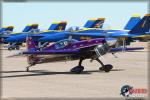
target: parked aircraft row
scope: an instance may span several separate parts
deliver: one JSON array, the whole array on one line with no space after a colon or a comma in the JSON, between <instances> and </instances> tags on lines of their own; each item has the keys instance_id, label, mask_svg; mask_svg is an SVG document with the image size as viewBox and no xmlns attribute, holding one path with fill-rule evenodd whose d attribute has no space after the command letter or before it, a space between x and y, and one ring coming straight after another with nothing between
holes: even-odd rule
<instances>
[{"instance_id":1,"label":"parked aircraft row","mask_svg":"<svg viewBox=\"0 0 150 100\"><path fill-rule=\"evenodd\" d=\"M98 58L108 53L110 53L114 55L116 52L125 51L140 50L145 48L141 47L126 47L126 43L129 43L137 39L140 40L142 39L138 37L147 37L147 35L150 35L150 14L145 14L142 19L138 16L135 16L130 19L124 28L124 29L121 30L103 29L104 18L100 18L92 20L88 20L87 22L82 29L76 28L75 29L71 28L69 30L65 30L67 24L66 22L54 23L53 23L47 31L38 31L38 34L33 34L33 32L22 32L18 34L15 34L5 35L1 37L3 43L10 43L10 48L14 45L18 45L20 43L26 42L27 48L27 50L19 52L19 53L9 56L9 57L22 56L27 56L29 65L26 70L30 72L29 68L34 65L38 64L45 63L60 61L77 60L79 59L79 63L78 66L72 68L70 71L74 73L80 73L84 70L84 66L82 66L82 61L86 59L91 59L91 61L95 60L99 62L100 63L102 67L99 68L99 70L107 72L108 72L114 67L110 64L103 64L103 62ZM34 27L31 24L30 29L37 29L38 26Z\"/></svg>"}]
</instances>

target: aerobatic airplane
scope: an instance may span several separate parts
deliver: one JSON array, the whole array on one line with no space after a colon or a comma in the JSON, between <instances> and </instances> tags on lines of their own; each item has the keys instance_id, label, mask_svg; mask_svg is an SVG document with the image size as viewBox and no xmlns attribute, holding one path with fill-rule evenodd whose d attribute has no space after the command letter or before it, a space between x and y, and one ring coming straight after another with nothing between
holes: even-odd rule
<instances>
[{"instance_id":1,"label":"aerobatic airplane","mask_svg":"<svg viewBox=\"0 0 150 100\"><path fill-rule=\"evenodd\" d=\"M84 69L84 67L82 65L82 61L86 59L89 59L98 61L101 65L101 66L103 66L98 69L106 72L109 72L113 67L112 65L108 64L104 65L102 61L98 58L108 53L112 53L113 54L117 52L121 51L124 49L127 51L137 50L144 49L143 47L125 48L113 48L116 44L117 43L117 39L111 38L102 38L92 39L88 40L78 41L74 39L65 39L57 42L40 50L36 47L35 43L32 38L33 37L28 37L26 42L27 46L27 50L25 51L20 52L17 54L8 57L21 56L27 55L28 61L29 66L27 67L27 71L29 71L29 68L34 65L44 63L60 61L77 60L79 59L79 65L71 69L71 72L76 73L81 73Z\"/></svg>"}]
</instances>

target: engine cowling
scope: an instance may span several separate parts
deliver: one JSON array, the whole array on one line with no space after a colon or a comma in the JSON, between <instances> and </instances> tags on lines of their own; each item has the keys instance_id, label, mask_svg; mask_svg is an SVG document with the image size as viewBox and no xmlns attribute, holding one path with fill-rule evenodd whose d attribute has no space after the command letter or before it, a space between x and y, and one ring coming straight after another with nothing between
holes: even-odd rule
<instances>
[{"instance_id":1,"label":"engine cowling","mask_svg":"<svg viewBox=\"0 0 150 100\"><path fill-rule=\"evenodd\" d=\"M105 55L109 50L110 48L108 44L106 43L101 45L96 46L94 50L98 58L99 57Z\"/></svg>"}]
</instances>

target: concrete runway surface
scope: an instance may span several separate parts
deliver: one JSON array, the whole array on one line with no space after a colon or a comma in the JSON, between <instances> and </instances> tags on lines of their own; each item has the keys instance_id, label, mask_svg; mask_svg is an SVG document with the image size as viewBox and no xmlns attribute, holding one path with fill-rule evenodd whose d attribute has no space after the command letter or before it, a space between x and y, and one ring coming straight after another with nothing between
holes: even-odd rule
<instances>
[{"instance_id":1,"label":"concrete runway surface","mask_svg":"<svg viewBox=\"0 0 150 100\"><path fill-rule=\"evenodd\" d=\"M134 87L135 88L146 88L146 90L148 86L148 82L147 78L148 74L147 72L148 62L148 54L147 43L143 43L141 42L139 43L137 42L132 44L132 46L137 46L141 45L147 47L143 50L142 50L135 52L131 52L119 53L115 54L120 58L115 58L110 54L108 54L100 58L104 63L105 64L111 64L115 67L109 73L101 72L98 70L100 66L99 62L94 61L91 63L87 60L83 61L83 66L85 66L85 71L81 74L73 74L69 72L71 68L77 65L78 61L61 62L53 63L41 64L31 67L31 72L27 72L26 73L25 68L27 65L26 59L25 57L13 58L7 58L5 57L11 55L19 51L14 51L2 50L2 72L1 70L2 76L2 97L5 98L15 97L24 98L37 97L35 98L42 97L47 97L51 98L60 97L64 98L67 97L74 98L78 97L89 98L105 98L122 97L124 96L120 95L120 90L123 85L130 85ZM147 97L147 94L144 94L143 97Z\"/></svg>"}]
</instances>

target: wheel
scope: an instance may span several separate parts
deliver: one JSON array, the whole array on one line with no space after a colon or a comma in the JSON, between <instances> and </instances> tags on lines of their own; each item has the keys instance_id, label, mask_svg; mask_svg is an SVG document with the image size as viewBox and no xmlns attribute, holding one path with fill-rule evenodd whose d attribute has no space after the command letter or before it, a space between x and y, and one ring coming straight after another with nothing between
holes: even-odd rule
<instances>
[{"instance_id":1,"label":"wheel","mask_svg":"<svg viewBox=\"0 0 150 100\"><path fill-rule=\"evenodd\" d=\"M113 67L112 65L108 64L107 65L103 65L105 66L99 68L100 72L101 71L109 72Z\"/></svg>"},{"instance_id":2,"label":"wheel","mask_svg":"<svg viewBox=\"0 0 150 100\"><path fill-rule=\"evenodd\" d=\"M16 46L16 50L19 50L21 48L18 46Z\"/></svg>"},{"instance_id":3,"label":"wheel","mask_svg":"<svg viewBox=\"0 0 150 100\"><path fill-rule=\"evenodd\" d=\"M113 67L111 64L104 65L107 67L107 68L111 70Z\"/></svg>"},{"instance_id":4,"label":"wheel","mask_svg":"<svg viewBox=\"0 0 150 100\"><path fill-rule=\"evenodd\" d=\"M112 65L108 64L104 66L104 70L105 72L109 72L113 67Z\"/></svg>"},{"instance_id":5,"label":"wheel","mask_svg":"<svg viewBox=\"0 0 150 100\"><path fill-rule=\"evenodd\" d=\"M70 71L74 73L79 74L84 70L84 67L82 66L77 66L73 68L70 70Z\"/></svg>"}]
</instances>

